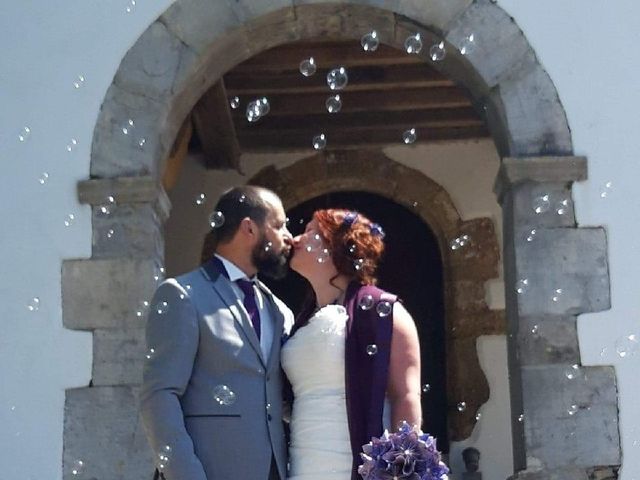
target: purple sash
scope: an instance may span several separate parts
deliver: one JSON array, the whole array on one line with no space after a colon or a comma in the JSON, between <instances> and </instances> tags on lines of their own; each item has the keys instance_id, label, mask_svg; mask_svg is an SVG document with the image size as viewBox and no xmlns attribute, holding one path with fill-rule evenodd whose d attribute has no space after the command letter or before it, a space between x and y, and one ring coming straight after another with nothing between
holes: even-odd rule
<instances>
[{"instance_id":1,"label":"purple sash","mask_svg":"<svg viewBox=\"0 0 640 480\"><path fill-rule=\"evenodd\" d=\"M383 432L383 410L389 370L393 324L393 314L382 317L376 312L376 306L380 300L394 303L398 298L374 286L351 283L347 289L345 303L349 317L347 325L345 352L345 374L346 402L353 462L352 480L360 480L357 468L362 463L360 456L363 445L369 443L372 436L379 437ZM372 309L366 310L359 308L360 300L366 295L371 295L374 301ZM375 353L371 354L373 348Z\"/></svg>"}]
</instances>

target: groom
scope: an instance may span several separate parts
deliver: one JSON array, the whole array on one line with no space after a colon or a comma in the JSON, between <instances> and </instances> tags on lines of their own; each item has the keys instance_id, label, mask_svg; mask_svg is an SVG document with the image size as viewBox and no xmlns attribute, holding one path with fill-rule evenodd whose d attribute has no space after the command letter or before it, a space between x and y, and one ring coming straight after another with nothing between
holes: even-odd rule
<instances>
[{"instance_id":1,"label":"groom","mask_svg":"<svg viewBox=\"0 0 640 480\"><path fill-rule=\"evenodd\" d=\"M277 278L285 274L292 241L281 200L272 192L259 187L245 186L231 189L222 195L215 209L224 215L224 223L212 232L215 254L199 268L183 275L165 280L158 288L153 298L146 331L148 352L140 397L142 419L161 476L168 480L284 480L286 476L286 449L282 421L282 385L279 362L281 338L288 333L293 323L292 312L255 277L258 272Z\"/></svg>"}]
</instances>

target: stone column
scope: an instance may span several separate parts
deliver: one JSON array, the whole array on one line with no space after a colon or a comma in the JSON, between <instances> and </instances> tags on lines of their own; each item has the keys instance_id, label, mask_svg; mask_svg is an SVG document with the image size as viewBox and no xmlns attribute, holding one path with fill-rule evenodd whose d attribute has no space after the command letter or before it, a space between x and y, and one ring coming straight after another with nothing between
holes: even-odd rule
<instances>
[{"instance_id":1,"label":"stone column","mask_svg":"<svg viewBox=\"0 0 640 480\"><path fill-rule=\"evenodd\" d=\"M620 464L616 379L613 366L581 367L576 327L576 315L610 308L606 234L603 228L579 228L576 224L571 193L572 182L586 179L587 165L585 157L555 157L505 158L494 189L503 208L504 234L504 254L510 383L512 401L515 479L587 479L589 473L600 467Z\"/></svg>"},{"instance_id":2,"label":"stone column","mask_svg":"<svg viewBox=\"0 0 640 480\"><path fill-rule=\"evenodd\" d=\"M164 249L162 227L169 213L170 203L164 190L153 178L143 176L81 181L78 188L80 202L93 205L93 249L91 259L64 260L62 272L63 319L66 328L93 332L93 379L87 388L72 389L66 392L64 430L63 479L80 478L72 472L82 461L83 478L130 480L152 478L153 458L139 423L137 392L141 379L143 360L145 356L144 326L150 298L164 273L163 264Z\"/></svg>"}]
</instances>

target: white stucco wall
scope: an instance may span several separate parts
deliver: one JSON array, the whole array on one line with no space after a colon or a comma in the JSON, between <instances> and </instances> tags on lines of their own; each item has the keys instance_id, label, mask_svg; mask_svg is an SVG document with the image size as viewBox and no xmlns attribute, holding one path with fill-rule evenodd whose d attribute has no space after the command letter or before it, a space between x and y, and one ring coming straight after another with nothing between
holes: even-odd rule
<instances>
[{"instance_id":1,"label":"white stucco wall","mask_svg":"<svg viewBox=\"0 0 640 480\"><path fill-rule=\"evenodd\" d=\"M153 2L122 0L104 2L32 0L32 2L0 2L0 35L3 47L0 70L0 249L4 274L0 278L0 308L3 331L0 337L0 455L3 477L10 479L61 479L62 431L64 389L88 384L91 372L91 340L88 334L63 330L60 303L60 260L90 256L91 235L89 208L76 203L76 182L88 177L90 142L99 107L123 55L143 31L171 2L167 0ZM637 146L640 58L638 54L640 4L632 0L502 0L498 3L516 18L557 87L571 125L576 153L589 156L590 179L575 188L576 211L581 225L606 225L609 241L613 307L610 311L580 317L579 330L583 364L616 364L620 391L621 430L624 454L623 480L640 477L639 438L636 425L640 425L639 383L634 375L640 365L637 355L617 356L616 343L627 335L637 333L640 307L636 276L640 266L640 194L635 187L639 172ZM26 307L34 296L40 299L39 311L31 312ZM17 140L24 125L32 130L27 142ZM65 228L64 221L68 214L76 215L74 224ZM85 83L78 90L72 85L83 74ZM50 177L43 186L37 181L45 171ZM78 144L71 153L65 149L74 138ZM600 198L607 182L612 182L606 198Z\"/></svg>"}]
</instances>

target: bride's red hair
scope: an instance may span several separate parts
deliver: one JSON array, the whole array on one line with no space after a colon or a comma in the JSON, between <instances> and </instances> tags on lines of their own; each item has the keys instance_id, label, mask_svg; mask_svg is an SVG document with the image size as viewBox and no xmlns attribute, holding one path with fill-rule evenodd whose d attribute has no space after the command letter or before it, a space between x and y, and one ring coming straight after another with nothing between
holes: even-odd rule
<instances>
[{"instance_id":1,"label":"bride's red hair","mask_svg":"<svg viewBox=\"0 0 640 480\"><path fill-rule=\"evenodd\" d=\"M325 209L316 211L313 216L317 221L319 232L326 242L331 254L332 260L339 274L343 274L364 284L374 285L377 281L375 274L384 250L383 235L381 228L359 213L342 209Z\"/></svg>"}]
</instances>

